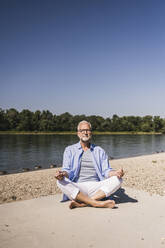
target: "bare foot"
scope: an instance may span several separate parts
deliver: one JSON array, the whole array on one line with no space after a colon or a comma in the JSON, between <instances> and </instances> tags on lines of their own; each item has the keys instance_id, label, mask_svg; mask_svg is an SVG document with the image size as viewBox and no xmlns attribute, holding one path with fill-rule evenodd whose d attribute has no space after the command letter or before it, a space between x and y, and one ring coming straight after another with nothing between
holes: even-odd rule
<instances>
[{"instance_id":1,"label":"bare foot","mask_svg":"<svg viewBox=\"0 0 165 248\"><path fill-rule=\"evenodd\" d=\"M104 208L114 208L115 206L115 201L111 200L108 200L104 201L97 201L97 203L93 205L93 207ZM80 203L76 201L72 200L69 206L70 209L72 209L80 207L85 207L88 205L84 203Z\"/></svg>"},{"instance_id":2,"label":"bare foot","mask_svg":"<svg viewBox=\"0 0 165 248\"><path fill-rule=\"evenodd\" d=\"M84 203L79 203L73 200L72 200L69 206L70 209L73 209L79 207L84 207L88 205Z\"/></svg>"},{"instance_id":3,"label":"bare foot","mask_svg":"<svg viewBox=\"0 0 165 248\"><path fill-rule=\"evenodd\" d=\"M114 208L115 206L115 201L113 200L105 200L107 201L103 201L100 203L101 204L96 207L107 208Z\"/></svg>"}]
</instances>

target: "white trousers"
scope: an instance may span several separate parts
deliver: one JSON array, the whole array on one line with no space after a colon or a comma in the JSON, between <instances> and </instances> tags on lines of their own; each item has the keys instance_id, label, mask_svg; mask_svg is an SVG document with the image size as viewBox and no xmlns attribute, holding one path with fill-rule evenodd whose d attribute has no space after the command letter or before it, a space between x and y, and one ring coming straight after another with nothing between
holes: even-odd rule
<instances>
[{"instance_id":1,"label":"white trousers","mask_svg":"<svg viewBox=\"0 0 165 248\"><path fill-rule=\"evenodd\" d=\"M90 197L92 197L97 191L101 190L105 193L106 197L110 196L112 194L121 187L122 179L120 179L116 176L112 176L114 177L111 177L102 181L95 182L95 181L80 182L80 183L71 182L69 179L65 178L63 180L59 180L57 181L57 185L61 190L70 200L74 200L79 192L81 192Z\"/></svg>"}]
</instances>

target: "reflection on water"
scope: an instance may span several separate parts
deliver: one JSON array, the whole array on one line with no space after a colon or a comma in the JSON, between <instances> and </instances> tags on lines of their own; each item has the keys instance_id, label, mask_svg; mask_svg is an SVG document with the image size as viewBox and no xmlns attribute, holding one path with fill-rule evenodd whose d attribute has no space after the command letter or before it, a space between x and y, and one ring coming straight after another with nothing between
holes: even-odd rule
<instances>
[{"instance_id":1,"label":"reflection on water","mask_svg":"<svg viewBox=\"0 0 165 248\"><path fill-rule=\"evenodd\" d=\"M52 163L58 166L62 165L62 158L65 147L79 141L76 135L0 135L0 170L6 170L9 172L13 173L18 171L22 171L22 168L26 168L33 169L35 165L39 165L43 168L49 168ZM135 156L139 155L155 153L157 151L165 151L165 135L98 135L94 136L92 142L102 147L107 153L109 157L119 158Z\"/></svg>"}]
</instances>

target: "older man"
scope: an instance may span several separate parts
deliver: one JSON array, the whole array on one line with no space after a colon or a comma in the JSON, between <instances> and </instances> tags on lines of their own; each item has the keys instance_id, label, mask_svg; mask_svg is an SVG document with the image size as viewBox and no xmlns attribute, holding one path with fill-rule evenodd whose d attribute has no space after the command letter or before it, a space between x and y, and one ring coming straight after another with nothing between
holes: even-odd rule
<instances>
[{"instance_id":1,"label":"older man","mask_svg":"<svg viewBox=\"0 0 165 248\"><path fill-rule=\"evenodd\" d=\"M92 131L90 122L85 121L81 121L78 125L77 130L77 134L80 140L80 142L76 144L69 146L65 149L63 160L63 165L62 170L57 172L55 176L57 180L57 184L64 194L63 199L64 201L70 199L71 201L69 208L84 207L88 205L93 207L108 208L112 208L115 206L115 202L112 200L99 201L102 199L109 196L117 190L121 185L122 181L122 177L124 173L122 169L118 170L114 170L110 167L108 157L103 149L90 143L92 135Z\"/></svg>"}]
</instances>

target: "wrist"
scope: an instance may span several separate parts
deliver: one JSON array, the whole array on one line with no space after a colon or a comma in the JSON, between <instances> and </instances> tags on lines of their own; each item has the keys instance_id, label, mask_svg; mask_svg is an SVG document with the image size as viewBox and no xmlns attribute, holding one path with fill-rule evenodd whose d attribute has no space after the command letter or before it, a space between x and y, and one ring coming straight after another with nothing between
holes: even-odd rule
<instances>
[{"instance_id":1,"label":"wrist","mask_svg":"<svg viewBox=\"0 0 165 248\"><path fill-rule=\"evenodd\" d=\"M116 171L115 170L111 170L109 173L109 177L115 176L116 175Z\"/></svg>"},{"instance_id":2,"label":"wrist","mask_svg":"<svg viewBox=\"0 0 165 248\"><path fill-rule=\"evenodd\" d=\"M68 173L65 171L63 171L63 175L68 178Z\"/></svg>"}]
</instances>

